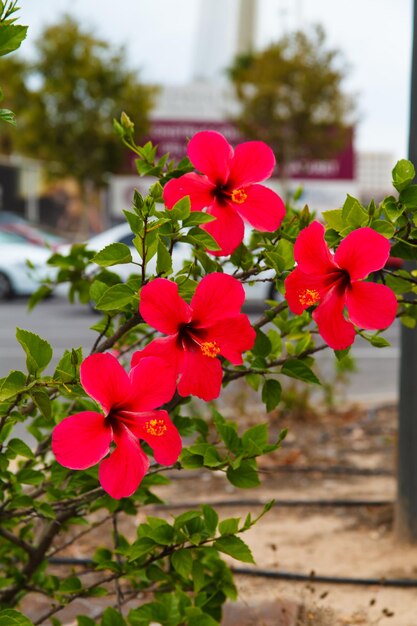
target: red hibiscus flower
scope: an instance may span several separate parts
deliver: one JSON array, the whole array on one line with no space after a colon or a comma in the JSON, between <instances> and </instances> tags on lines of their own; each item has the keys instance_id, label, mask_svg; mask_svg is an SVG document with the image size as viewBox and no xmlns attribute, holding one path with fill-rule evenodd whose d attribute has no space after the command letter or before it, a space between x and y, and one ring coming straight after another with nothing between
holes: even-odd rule
<instances>
[{"instance_id":1,"label":"red hibiscus flower","mask_svg":"<svg viewBox=\"0 0 417 626\"><path fill-rule=\"evenodd\" d=\"M143 357L152 356L164 357L171 365L174 380L178 382L178 391L181 396L195 395L207 401L217 398L221 389L222 373L221 361L215 357L222 355L235 365L242 364L242 351L252 348L256 334L246 315L239 313L245 298L244 289L237 279L223 273L212 273L201 280L189 305L179 296L177 283L167 279L157 278L142 288L139 310L144 320L159 331L169 336L155 339L142 350L134 353L132 357L132 367L138 364Z\"/></svg>"},{"instance_id":2,"label":"red hibiscus flower","mask_svg":"<svg viewBox=\"0 0 417 626\"><path fill-rule=\"evenodd\" d=\"M384 329L392 323L396 315L397 303L395 295L391 289L384 285L363 281L369 274L384 267L390 252L389 241L371 228L365 227L351 232L340 244L335 254L331 254L324 238L325 227L315 220L300 233L295 244L294 253L297 266L285 280L286 296L291 312L299 314L312 305L319 304L313 313L313 318L318 326L319 333L330 347L338 350L347 348L355 341L355 326L365 329ZM349 320L345 319L344 312L346 306Z\"/></svg>"},{"instance_id":3,"label":"red hibiscus flower","mask_svg":"<svg viewBox=\"0 0 417 626\"><path fill-rule=\"evenodd\" d=\"M134 493L149 467L149 460L141 448L139 439L143 440L153 449L155 460L162 465L169 465L177 461L182 446L179 434L165 410L151 410L171 399L176 388L167 372L167 366L160 358L145 358L127 374L115 357L110 354L93 354L83 361L80 368L80 379L85 391L102 406L104 414L92 411L84 411L67 417L55 427L52 436L52 449L58 462L63 466L73 469L86 469L100 462L99 479L104 490L112 497L117 499L130 496ZM112 441L116 447L111 451Z\"/></svg>"},{"instance_id":4,"label":"red hibiscus flower","mask_svg":"<svg viewBox=\"0 0 417 626\"><path fill-rule=\"evenodd\" d=\"M275 166L275 158L271 148L261 141L253 141L240 144L234 150L222 134L214 131L205 131L194 134L188 145L188 155L195 168L203 174L190 173L169 181L165 186L163 195L166 206L171 209L177 201L186 196L190 196L191 210L200 212L204 209L217 219L201 227L211 234L221 249L217 251L209 251L214 255L230 255L242 241L244 236L244 224L242 218L246 220L257 230L272 232L280 226L285 214L285 205L276 193L263 185L255 184L270 177Z\"/></svg>"}]
</instances>

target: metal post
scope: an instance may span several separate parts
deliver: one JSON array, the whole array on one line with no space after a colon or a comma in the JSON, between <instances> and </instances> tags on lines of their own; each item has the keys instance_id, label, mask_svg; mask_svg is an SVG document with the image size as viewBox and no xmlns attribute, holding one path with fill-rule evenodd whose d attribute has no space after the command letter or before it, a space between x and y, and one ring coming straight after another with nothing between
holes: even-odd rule
<instances>
[{"instance_id":1,"label":"metal post","mask_svg":"<svg viewBox=\"0 0 417 626\"><path fill-rule=\"evenodd\" d=\"M395 523L395 530L398 537L408 542L417 543L417 328L411 329L401 326L401 343L399 401L398 465L397 492ZM414 0L412 57L411 74L410 121L409 132L409 158L417 167L417 0ZM415 263L406 264L407 269L415 269Z\"/></svg>"}]
</instances>

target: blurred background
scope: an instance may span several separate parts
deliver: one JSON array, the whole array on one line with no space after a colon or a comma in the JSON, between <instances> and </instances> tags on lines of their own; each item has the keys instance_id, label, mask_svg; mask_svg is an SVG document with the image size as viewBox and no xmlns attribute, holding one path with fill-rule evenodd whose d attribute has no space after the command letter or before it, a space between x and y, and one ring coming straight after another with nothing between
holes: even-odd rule
<instances>
[{"instance_id":1,"label":"blurred background","mask_svg":"<svg viewBox=\"0 0 417 626\"><path fill-rule=\"evenodd\" d=\"M150 2L97 0L43 0L42 4L21 0L20 23L29 25L28 37L19 51L0 62L0 81L5 93L4 105L17 112L19 126L0 129L0 212L9 212L43 225L68 239L84 238L123 219L123 209L129 208L134 186L147 190L149 181L136 178L134 162L113 132L111 120L125 110L135 123L138 141L150 139L159 145L160 154L168 151L177 159L185 154L187 138L202 128L220 129L233 144L243 139L263 139L273 146L279 166L273 184L289 193L300 185L304 189L299 201L318 211L341 206L348 192L366 202L391 192L391 170L397 159L406 157L412 20L412 0L339 0L192 0L156 0Z\"/></svg>"}]
</instances>

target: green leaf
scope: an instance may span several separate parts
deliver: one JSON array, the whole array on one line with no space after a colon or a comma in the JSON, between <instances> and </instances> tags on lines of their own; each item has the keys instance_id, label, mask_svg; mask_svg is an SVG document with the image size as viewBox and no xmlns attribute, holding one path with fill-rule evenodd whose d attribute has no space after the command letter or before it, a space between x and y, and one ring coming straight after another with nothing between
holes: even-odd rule
<instances>
[{"instance_id":1,"label":"green leaf","mask_svg":"<svg viewBox=\"0 0 417 626\"><path fill-rule=\"evenodd\" d=\"M186 227L196 226L202 224L208 223L215 220L215 217L204 212L192 211L188 217L183 221L183 226Z\"/></svg>"},{"instance_id":2,"label":"green leaf","mask_svg":"<svg viewBox=\"0 0 417 626\"><path fill-rule=\"evenodd\" d=\"M226 475L230 483L239 488L251 488L259 486L260 482L256 466L253 460L243 460L237 468L228 467Z\"/></svg>"},{"instance_id":3,"label":"green leaf","mask_svg":"<svg viewBox=\"0 0 417 626\"><path fill-rule=\"evenodd\" d=\"M23 41L26 37L28 27L15 24L6 24L3 22L0 26L0 56L8 54L13 51L18 49Z\"/></svg>"},{"instance_id":4,"label":"green leaf","mask_svg":"<svg viewBox=\"0 0 417 626\"><path fill-rule=\"evenodd\" d=\"M218 514L213 508L208 505L203 504L202 507L203 515L207 530L213 535L217 529L218 521Z\"/></svg>"},{"instance_id":5,"label":"green leaf","mask_svg":"<svg viewBox=\"0 0 417 626\"><path fill-rule=\"evenodd\" d=\"M227 535L236 534L239 528L239 523L240 519L238 518L227 518L229 519L222 520L219 524L219 531L222 536Z\"/></svg>"},{"instance_id":6,"label":"green leaf","mask_svg":"<svg viewBox=\"0 0 417 626\"><path fill-rule=\"evenodd\" d=\"M77 626L96 626L96 622L90 618L86 616L77 616Z\"/></svg>"},{"instance_id":7,"label":"green leaf","mask_svg":"<svg viewBox=\"0 0 417 626\"><path fill-rule=\"evenodd\" d=\"M34 457L32 450L30 448L26 443L19 439L13 437L8 443L8 451L12 451L15 456L22 456L29 459L33 459Z\"/></svg>"},{"instance_id":8,"label":"green leaf","mask_svg":"<svg viewBox=\"0 0 417 626\"><path fill-rule=\"evenodd\" d=\"M2 401L14 397L25 389L27 383L27 379L26 375L22 372L17 370L12 370L6 378L0 379L0 401Z\"/></svg>"},{"instance_id":9,"label":"green leaf","mask_svg":"<svg viewBox=\"0 0 417 626\"><path fill-rule=\"evenodd\" d=\"M32 621L19 612L13 609L4 609L0 611L0 626L34 626Z\"/></svg>"},{"instance_id":10,"label":"green leaf","mask_svg":"<svg viewBox=\"0 0 417 626\"><path fill-rule=\"evenodd\" d=\"M127 245L119 242L109 244L92 258L92 262L93 262L103 267L107 267L119 264L123 264L132 262L131 250Z\"/></svg>"},{"instance_id":11,"label":"green leaf","mask_svg":"<svg viewBox=\"0 0 417 626\"><path fill-rule=\"evenodd\" d=\"M108 288L96 304L97 310L108 311L117 310L122 308L131 303L134 292L127 284L117 284Z\"/></svg>"},{"instance_id":12,"label":"green leaf","mask_svg":"<svg viewBox=\"0 0 417 626\"><path fill-rule=\"evenodd\" d=\"M406 188L400 193L399 200L402 204L402 205L408 209L417 209L417 185L413 184Z\"/></svg>"},{"instance_id":13,"label":"green leaf","mask_svg":"<svg viewBox=\"0 0 417 626\"><path fill-rule=\"evenodd\" d=\"M190 550L183 549L174 552L171 557L171 562L174 568L179 574L185 578L188 578L191 573L193 561L192 556Z\"/></svg>"},{"instance_id":14,"label":"green leaf","mask_svg":"<svg viewBox=\"0 0 417 626\"><path fill-rule=\"evenodd\" d=\"M177 220L184 220L189 217L190 213L190 200L189 196L185 196L178 201L169 212L172 219Z\"/></svg>"},{"instance_id":15,"label":"green leaf","mask_svg":"<svg viewBox=\"0 0 417 626\"><path fill-rule=\"evenodd\" d=\"M372 345L378 348L382 348L391 346L390 342L383 337L377 335L375 336L371 336L369 340L371 344Z\"/></svg>"},{"instance_id":16,"label":"green leaf","mask_svg":"<svg viewBox=\"0 0 417 626\"><path fill-rule=\"evenodd\" d=\"M126 622L119 612L112 607L108 607L104 612L102 617L101 626L126 626Z\"/></svg>"},{"instance_id":17,"label":"green leaf","mask_svg":"<svg viewBox=\"0 0 417 626\"><path fill-rule=\"evenodd\" d=\"M181 238L181 240L185 241L202 246L206 249L213 251L220 250L220 247L212 236L207 232L198 227L195 227L190 230L186 236Z\"/></svg>"},{"instance_id":18,"label":"green leaf","mask_svg":"<svg viewBox=\"0 0 417 626\"><path fill-rule=\"evenodd\" d=\"M74 576L72 576L63 580L60 584L59 589L60 593L71 594L76 593L82 590L82 586L81 582L79 578Z\"/></svg>"},{"instance_id":19,"label":"green leaf","mask_svg":"<svg viewBox=\"0 0 417 626\"><path fill-rule=\"evenodd\" d=\"M374 230L388 239L392 238L395 232L395 228L389 221L376 219L372 221L371 226Z\"/></svg>"},{"instance_id":20,"label":"green leaf","mask_svg":"<svg viewBox=\"0 0 417 626\"><path fill-rule=\"evenodd\" d=\"M416 174L414 166L409 160L403 159L398 161L394 168L392 172L393 186L400 192L410 185L414 179Z\"/></svg>"},{"instance_id":21,"label":"green leaf","mask_svg":"<svg viewBox=\"0 0 417 626\"><path fill-rule=\"evenodd\" d=\"M149 537L142 537L134 542L128 552L129 557L129 561L133 561L137 559L150 552L154 548L156 544L154 540Z\"/></svg>"},{"instance_id":22,"label":"green leaf","mask_svg":"<svg viewBox=\"0 0 417 626\"><path fill-rule=\"evenodd\" d=\"M351 230L364 226L367 222L369 217L367 212L357 199L347 194L347 198L343 206L342 211L342 215L344 226Z\"/></svg>"},{"instance_id":23,"label":"green leaf","mask_svg":"<svg viewBox=\"0 0 417 626\"><path fill-rule=\"evenodd\" d=\"M328 226L328 227L333 229L339 233L344 227L344 223L342 213L342 209L335 209L333 210L322 211L322 215Z\"/></svg>"},{"instance_id":24,"label":"green leaf","mask_svg":"<svg viewBox=\"0 0 417 626\"><path fill-rule=\"evenodd\" d=\"M51 360L53 353L51 345L48 342L37 335L29 331L18 328L16 330L16 337L26 354L26 364L29 372L34 375L37 375L45 369Z\"/></svg>"},{"instance_id":25,"label":"green leaf","mask_svg":"<svg viewBox=\"0 0 417 626\"><path fill-rule=\"evenodd\" d=\"M303 362L299 360L295 359L290 359L282 366L281 371L282 373L290 377L315 384L321 384L319 380L312 370Z\"/></svg>"},{"instance_id":26,"label":"green leaf","mask_svg":"<svg viewBox=\"0 0 417 626\"><path fill-rule=\"evenodd\" d=\"M16 126L16 121L15 114L11 111L7 109L0 109L0 120L11 124L15 126Z\"/></svg>"},{"instance_id":27,"label":"green leaf","mask_svg":"<svg viewBox=\"0 0 417 626\"><path fill-rule=\"evenodd\" d=\"M271 342L267 335L259 328L256 331L256 337L254 345L252 351L255 355L260 356L267 356L270 354L272 347Z\"/></svg>"},{"instance_id":28,"label":"green leaf","mask_svg":"<svg viewBox=\"0 0 417 626\"><path fill-rule=\"evenodd\" d=\"M47 419L51 419L51 401L50 397L46 391L41 389L35 389L31 391L31 395L35 404L41 412Z\"/></svg>"},{"instance_id":29,"label":"green leaf","mask_svg":"<svg viewBox=\"0 0 417 626\"><path fill-rule=\"evenodd\" d=\"M267 412L271 411L279 404L281 397L282 389L281 385L278 380L272 379L267 379L264 384L262 390L262 402L265 404Z\"/></svg>"},{"instance_id":30,"label":"green leaf","mask_svg":"<svg viewBox=\"0 0 417 626\"><path fill-rule=\"evenodd\" d=\"M250 446L254 446L259 449L259 454L261 454L263 449L268 443L268 428L267 424L257 424L244 432L242 438L242 445L245 450Z\"/></svg>"},{"instance_id":31,"label":"green leaf","mask_svg":"<svg viewBox=\"0 0 417 626\"><path fill-rule=\"evenodd\" d=\"M214 548L240 561L248 563L255 563L251 552L249 548L239 537L233 536L228 537L221 537L216 540L213 545Z\"/></svg>"},{"instance_id":32,"label":"green leaf","mask_svg":"<svg viewBox=\"0 0 417 626\"><path fill-rule=\"evenodd\" d=\"M157 255L156 270L158 275L163 274L170 274L172 271L172 258L169 252L164 244L159 240L157 248Z\"/></svg>"},{"instance_id":33,"label":"green leaf","mask_svg":"<svg viewBox=\"0 0 417 626\"><path fill-rule=\"evenodd\" d=\"M71 381L75 378L77 373L76 368L77 364L80 364L82 360L82 349L78 348L77 350L71 350L73 351L66 350L57 365L54 374L54 378L67 382ZM74 364L75 358L76 360Z\"/></svg>"}]
</instances>

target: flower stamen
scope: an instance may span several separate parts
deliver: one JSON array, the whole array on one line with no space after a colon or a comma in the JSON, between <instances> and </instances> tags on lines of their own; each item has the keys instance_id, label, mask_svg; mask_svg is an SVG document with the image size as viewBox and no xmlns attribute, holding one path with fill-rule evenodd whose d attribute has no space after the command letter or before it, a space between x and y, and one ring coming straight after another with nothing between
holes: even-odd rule
<instances>
[{"instance_id":1,"label":"flower stamen","mask_svg":"<svg viewBox=\"0 0 417 626\"><path fill-rule=\"evenodd\" d=\"M231 201L237 204L242 204L246 201L248 196L246 191L243 189L234 189L231 194Z\"/></svg>"},{"instance_id":2,"label":"flower stamen","mask_svg":"<svg viewBox=\"0 0 417 626\"><path fill-rule=\"evenodd\" d=\"M154 436L159 437L163 435L167 431L167 427L163 419L152 419L147 421L144 426L147 433Z\"/></svg>"},{"instance_id":3,"label":"flower stamen","mask_svg":"<svg viewBox=\"0 0 417 626\"><path fill-rule=\"evenodd\" d=\"M220 348L217 343L216 341L209 341L201 343L200 348L203 355L211 358L215 358L220 352Z\"/></svg>"},{"instance_id":4,"label":"flower stamen","mask_svg":"<svg viewBox=\"0 0 417 626\"><path fill-rule=\"evenodd\" d=\"M300 303L304 306L308 307L318 302L320 298L319 292L315 289L310 289L306 288L298 292L298 298Z\"/></svg>"}]
</instances>

